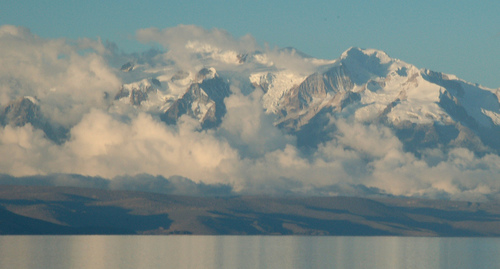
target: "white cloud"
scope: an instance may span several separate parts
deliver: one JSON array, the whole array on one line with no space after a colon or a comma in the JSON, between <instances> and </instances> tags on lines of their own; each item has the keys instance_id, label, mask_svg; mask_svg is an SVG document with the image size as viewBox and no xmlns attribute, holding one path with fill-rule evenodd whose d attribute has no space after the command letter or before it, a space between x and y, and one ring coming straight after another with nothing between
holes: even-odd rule
<instances>
[{"instance_id":1,"label":"white cloud","mask_svg":"<svg viewBox=\"0 0 500 269\"><path fill-rule=\"evenodd\" d=\"M200 61L199 55L208 56L216 61L212 62L211 65L222 64L236 64L238 60L237 56L242 53L246 53L258 50L259 47L252 36L246 35L238 39L235 38L227 32L216 28L209 30L193 25L180 25L175 27L162 29L152 28L141 29L136 32L136 37L140 42L147 43L155 43L159 44L169 51L164 56L164 57L175 61L177 66L186 71L197 71L205 64Z\"/></svg>"},{"instance_id":2,"label":"white cloud","mask_svg":"<svg viewBox=\"0 0 500 269\"><path fill-rule=\"evenodd\" d=\"M250 95L246 96L240 93L239 89L232 87L233 94L225 99L227 111L226 115L216 135L222 136L229 141L232 146L238 148L242 157L260 157L269 152L279 149L283 149L288 144L294 144L295 140L293 136L286 135L274 125L274 116L265 113L261 104L262 95L262 91L253 91Z\"/></svg>"},{"instance_id":3,"label":"white cloud","mask_svg":"<svg viewBox=\"0 0 500 269\"><path fill-rule=\"evenodd\" d=\"M440 197L444 194L451 198L480 200L499 191L500 158L496 155L489 155L479 158L464 149L456 149L445 155L446 159L433 167L409 153L404 153L400 147L389 148L385 155L379 152L387 149L384 145L393 143L393 137L373 126L352 126L359 131L365 128L368 137L358 137L372 142L356 147L340 143L345 137L325 143L312 155L304 155L291 143L284 143L288 137L282 136L281 146L272 143L268 150L260 142L243 135L245 128L237 125L231 128L231 121L223 124L230 135L237 135L237 140L227 140L221 133L213 131L200 131L198 121L183 116L177 126L168 126L146 114L140 114L125 122L101 110L95 109L84 115L80 122L71 129L71 139L62 145L57 145L45 138L40 130L33 130L30 124L22 127L5 126L0 131L0 172L17 176L58 173L78 174L111 178L122 175L134 175L144 173L168 177L179 175L207 184L223 183L232 185L236 191L255 193L314 193L315 189L336 185L342 186L359 184L380 189L393 195ZM245 153L242 144L257 147L252 154ZM264 128L258 124L251 130ZM278 139L279 134L273 134L277 136L267 142ZM342 129L351 132L346 125ZM257 133L259 139L263 133Z\"/></svg>"},{"instance_id":4,"label":"white cloud","mask_svg":"<svg viewBox=\"0 0 500 269\"><path fill-rule=\"evenodd\" d=\"M43 131L34 129L30 124L20 127L13 127L8 125L0 129L0 169L1 173L5 173L16 176L32 175L37 174L44 174L50 171L54 158L62 157L59 153L58 148L50 141L45 138Z\"/></svg>"},{"instance_id":5,"label":"white cloud","mask_svg":"<svg viewBox=\"0 0 500 269\"><path fill-rule=\"evenodd\" d=\"M198 123L187 117L181 119L179 125L175 128L167 126L146 114L140 114L128 124L119 121L102 111L94 110L85 116L81 122L71 130L71 140L64 145L65 150L77 158L73 164L73 172L95 176L97 175L109 178L119 175L146 173L162 175L168 177L174 175L182 175L197 181L203 181L211 183L225 182L226 177L219 175L218 169L224 161L230 159L238 159L237 153L225 141L220 141L212 135L204 131L197 131Z\"/></svg>"},{"instance_id":6,"label":"white cloud","mask_svg":"<svg viewBox=\"0 0 500 269\"><path fill-rule=\"evenodd\" d=\"M154 42L158 43L168 49L178 52L186 52L186 50L201 50L210 51L214 49L227 50L233 50L241 52L251 52L258 48L255 39L249 35L244 36L239 39L235 39L231 34L224 30L213 28L215 29L207 30L199 26L191 25L180 25L175 27L167 28L161 30L156 28L149 28L138 30L136 36L138 40L145 43ZM193 44L196 43L201 46L189 46L189 44Z\"/></svg>"}]
</instances>

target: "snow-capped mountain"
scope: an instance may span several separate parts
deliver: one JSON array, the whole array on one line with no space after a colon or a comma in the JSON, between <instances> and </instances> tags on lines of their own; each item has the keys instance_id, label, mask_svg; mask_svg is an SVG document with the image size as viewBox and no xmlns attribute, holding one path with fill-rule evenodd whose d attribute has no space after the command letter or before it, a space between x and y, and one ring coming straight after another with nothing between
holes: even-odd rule
<instances>
[{"instance_id":1,"label":"snow-capped mountain","mask_svg":"<svg viewBox=\"0 0 500 269\"><path fill-rule=\"evenodd\" d=\"M313 147L334 137L336 129L330 118L341 118L364 124L377 123L391 128L404 145L406 150L416 152L423 148L436 147L466 147L477 153L500 152L500 90L494 90L464 81L454 76L419 68L389 56L384 52L372 49L350 48L334 60L315 59L292 48L287 48L270 53L227 50L191 41L186 48L193 53L196 64L180 65L166 53L160 58L158 52L149 59L131 59L116 70L124 83L119 89L111 90L108 109L110 113L121 115L138 112L146 112L168 124L175 124L181 115L187 115L199 121L203 128L217 128L227 113L225 99L233 93L231 87L244 94L261 91L262 110L275 117L274 124L284 131L297 137L298 146ZM3 109L1 117L3 125L12 124L16 126L30 123L35 127L45 130L47 136L59 139L67 135L56 135L42 115L35 98L25 97L13 102Z\"/></svg>"},{"instance_id":2,"label":"snow-capped mountain","mask_svg":"<svg viewBox=\"0 0 500 269\"><path fill-rule=\"evenodd\" d=\"M499 151L500 119L499 90L490 89L461 80L455 76L418 68L400 60L391 58L384 52L372 49L350 48L334 61L315 59L289 48L281 51L308 66L308 71L289 68L278 59L261 52L240 54L203 46L196 50L205 63L213 66L182 70L173 64L141 70L136 66L127 62L121 69L125 76L135 72L150 76L125 85L115 95L114 108L126 106L158 115L162 121L171 124L185 114L197 119L207 128L218 126L227 111L223 100L231 94L230 86L235 85L243 92L262 91L262 109L268 113L276 115L275 124L287 132L296 135L303 146L314 146L330 139L334 135L335 126L330 126L328 117L346 118L361 123L379 123L391 127L408 150L417 151L422 148L438 146L457 146L466 147L480 153ZM189 48L194 49L195 43Z\"/></svg>"},{"instance_id":3,"label":"snow-capped mountain","mask_svg":"<svg viewBox=\"0 0 500 269\"><path fill-rule=\"evenodd\" d=\"M202 123L204 127L210 127L218 125L226 112L226 108L224 102L224 98L230 95L229 85L219 77L214 68L203 68L198 73L196 77L196 82L192 83L182 97L173 102L172 104L160 117L163 121L170 124L175 123L180 116L186 114L197 119Z\"/></svg>"},{"instance_id":4,"label":"snow-capped mountain","mask_svg":"<svg viewBox=\"0 0 500 269\"><path fill-rule=\"evenodd\" d=\"M77 45L63 40L52 42L27 32L15 32L0 36L0 43L8 44L0 57L4 63L0 78L0 173L14 176L55 175L55 182L67 182L67 175L74 174L112 180L118 177L129 177L132 184L157 186L144 178L159 176L169 180L178 175L202 186L224 188L233 193L254 193L333 195L384 194L481 200L500 197L498 178L500 171L500 89L491 89L459 79L455 76L421 68L391 57L379 50L352 48L330 59L317 59L293 48L275 49L259 46L250 35L236 40L225 31L201 29L195 26L180 26L168 31L148 30L142 32L163 47L129 55L98 41Z\"/></svg>"},{"instance_id":5,"label":"snow-capped mountain","mask_svg":"<svg viewBox=\"0 0 500 269\"><path fill-rule=\"evenodd\" d=\"M220 29L207 30L196 26L179 26L167 30L145 29L138 32L141 40L161 46L143 52L126 54L113 45L96 40L69 41L45 39L15 27L0 27L1 60L0 85L0 173L16 177L47 175L60 185L70 186L72 181L68 175L90 176L108 180L126 176L125 186L131 183L156 188L156 181L147 180L158 176L170 180L176 177L185 178L197 186L226 190L230 193L263 194L334 195L383 194L473 200L500 199L500 89L491 89L465 81L455 76L425 69L391 57L380 50L352 48L329 59L317 59L295 49L262 47L249 35L237 39ZM187 185L178 182L167 187L184 189Z\"/></svg>"},{"instance_id":6,"label":"snow-capped mountain","mask_svg":"<svg viewBox=\"0 0 500 269\"><path fill-rule=\"evenodd\" d=\"M499 123L499 91L486 88L460 80L454 76L417 68L399 60L391 58L382 51L351 48L345 52L325 71L315 72L293 87L288 87L279 98L273 101L277 108L278 124L290 131L305 131L309 140L320 142L330 139L327 134L321 133L321 137L311 137L315 129L325 128L310 122L319 122L323 125L328 124L323 120L318 120L326 114L353 119L358 122L380 122L394 129L407 148L411 149L442 144L468 147L477 152L498 151L500 145L497 138L500 134ZM263 88L269 87L265 82Z\"/></svg>"}]
</instances>

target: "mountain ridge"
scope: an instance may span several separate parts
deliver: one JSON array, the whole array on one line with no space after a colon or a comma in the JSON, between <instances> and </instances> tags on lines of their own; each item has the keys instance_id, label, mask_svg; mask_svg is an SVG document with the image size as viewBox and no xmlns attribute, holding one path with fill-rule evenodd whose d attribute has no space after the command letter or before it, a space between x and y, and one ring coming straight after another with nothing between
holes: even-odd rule
<instances>
[{"instance_id":1,"label":"mountain ridge","mask_svg":"<svg viewBox=\"0 0 500 269\"><path fill-rule=\"evenodd\" d=\"M254 44L226 43L192 38L183 46L148 51L142 54L120 54L115 50L89 50L47 60L32 66L56 71L47 73L48 81L42 81L14 72L0 82L8 91L0 109L0 150L4 153L0 167L1 173L17 177L41 175L81 175L109 179L125 176L142 181L141 175L160 176L167 180L177 176L198 184L230 186L237 193L290 193L336 195L351 190L355 193L364 188L391 195L446 197L463 197L458 199L490 199L500 192L496 182L500 169L496 163L500 156L500 118L499 91L464 81L454 76L416 67L379 50L351 47L334 60L316 59L291 48L279 49L260 48ZM26 43L30 39L16 39Z\"/></svg>"},{"instance_id":2,"label":"mountain ridge","mask_svg":"<svg viewBox=\"0 0 500 269\"><path fill-rule=\"evenodd\" d=\"M29 186L9 186L3 185L0 189L0 234L6 235L13 234L48 235L71 234L156 234L160 235L179 234L208 235L290 235L371 236L472 236L476 237L499 236L500 210L498 203L476 203L435 200L394 198L376 199L349 197L279 197L257 196L205 197L194 197L154 194L141 192L100 190L84 188Z\"/></svg>"},{"instance_id":3,"label":"mountain ridge","mask_svg":"<svg viewBox=\"0 0 500 269\"><path fill-rule=\"evenodd\" d=\"M353 115L360 122L382 120L393 126L406 122L426 125L436 123L442 125L459 124L475 133L482 142L493 146L495 151L499 152L498 144L488 137L483 129L493 129L496 134L500 122L500 106L498 100L500 92L468 83L451 75L420 69L396 59L391 58L383 51L350 47L337 59L327 64L316 65L316 71L306 76L298 76L289 74L298 78L290 78L291 83L275 79L287 68L279 68L274 64L268 65L269 70L258 80L252 77L263 72L241 71L248 87L258 88L264 93L262 100L269 105L263 109L277 117L275 124L279 126L288 126L288 130L297 131L319 112L326 107L338 112L350 104L361 106ZM116 94L111 105L115 112L120 113L120 108L128 104L120 101L128 98L131 105L138 109L155 115L166 113L160 118L167 123L175 123L178 117L186 113L197 119L206 126L218 126L225 114L224 98L230 95L231 75L224 71L221 77L214 67L203 67L195 73L180 71L170 75L161 72L129 84L124 84ZM27 120L21 123L14 123L16 116L8 114L5 107L3 125L12 124L22 126ZM281 51L308 61L312 58L288 48ZM137 72L129 61L121 71L127 74ZM173 83L180 72L184 72L184 82L177 87ZM17 119L23 114L31 113L28 108L17 111ZM282 89L271 97L270 87ZM185 98L198 91L197 97ZM212 49L210 56L220 50ZM206 78L203 72L213 74ZM208 99L202 96L208 90ZM247 62L234 64L241 67ZM184 102L180 111L179 102ZM255 58L257 54L246 56Z\"/></svg>"}]
</instances>

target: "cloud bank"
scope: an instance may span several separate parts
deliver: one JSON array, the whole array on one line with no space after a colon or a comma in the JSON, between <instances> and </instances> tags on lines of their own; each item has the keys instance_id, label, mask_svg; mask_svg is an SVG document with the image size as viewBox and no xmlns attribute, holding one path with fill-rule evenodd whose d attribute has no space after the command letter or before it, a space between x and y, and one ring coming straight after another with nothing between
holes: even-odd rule
<instances>
[{"instance_id":1,"label":"cloud bank","mask_svg":"<svg viewBox=\"0 0 500 269\"><path fill-rule=\"evenodd\" d=\"M47 138L43 131L28 123L21 126L5 125L0 128L0 174L11 181L41 178L57 174L57 180L43 179L54 185L63 185L67 182L86 182L74 177L92 178L92 186L103 184L110 188L123 188L185 194L220 193L327 195L357 195L378 194L473 200L496 199L500 190L500 157L491 153L479 157L467 149L459 148L448 150L437 149L428 150L418 157L403 150L403 145L389 128L375 124L364 124L330 115L330 123L337 129L331 140L321 144L313 150L304 150L297 145L296 138L275 126L273 116L265 113L262 107L262 92L258 89L248 94L236 87L231 88L233 94L224 100L228 112L218 128L203 130L199 122L187 116L182 116L176 125L167 125L153 115L141 111L120 115L109 109L115 95L123 83L118 70L110 65L109 58L125 56L115 55L98 40L49 40L41 38L20 27L1 26L0 33L0 105L2 110L10 103L20 97L35 96L44 118L68 130L68 138L60 144ZM199 64L196 53L250 52L260 49L251 35L236 39L219 29L207 30L194 26L181 26L162 30L156 29L139 30L136 37L143 42L157 42L166 48L167 52L154 56L169 58L192 67ZM193 42L203 42L207 46L193 46ZM298 61L293 54L290 62Z\"/></svg>"}]
</instances>

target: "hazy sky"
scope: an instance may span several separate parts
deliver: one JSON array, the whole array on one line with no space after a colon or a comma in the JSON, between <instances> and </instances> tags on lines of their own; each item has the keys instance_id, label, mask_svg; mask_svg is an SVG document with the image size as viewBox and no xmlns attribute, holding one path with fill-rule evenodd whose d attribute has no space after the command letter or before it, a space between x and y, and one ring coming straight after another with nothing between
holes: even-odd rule
<instances>
[{"instance_id":1,"label":"hazy sky","mask_svg":"<svg viewBox=\"0 0 500 269\"><path fill-rule=\"evenodd\" d=\"M424 0L414 1L384 0L378 1L346 0L317 0L307 1L287 0L225 1L219 0L205 1L195 0L173 1L148 0L140 1L111 1L93 0L81 1L59 0L26 0L20 1L0 0L0 24L10 24L27 27L35 34L49 38L63 37L73 39L81 37L100 38L117 43L119 47L128 52L145 48L133 39L137 29L153 27L165 28L183 24L194 24L208 29L215 28L224 29L236 37L251 34L261 44L283 47L292 46L314 57L332 59L339 57L342 52L352 46L384 50L392 57L398 58L422 68L454 74L465 80L493 88L500 88L500 0Z\"/></svg>"}]
</instances>

